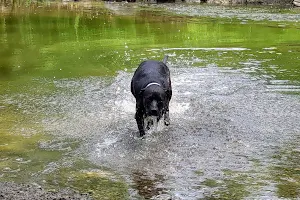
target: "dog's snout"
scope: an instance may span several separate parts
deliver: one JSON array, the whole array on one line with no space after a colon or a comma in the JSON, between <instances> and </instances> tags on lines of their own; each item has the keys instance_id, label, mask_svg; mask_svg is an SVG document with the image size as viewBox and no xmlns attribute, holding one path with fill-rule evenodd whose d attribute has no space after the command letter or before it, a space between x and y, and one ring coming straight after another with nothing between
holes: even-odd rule
<instances>
[{"instance_id":1,"label":"dog's snout","mask_svg":"<svg viewBox=\"0 0 300 200\"><path fill-rule=\"evenodd\" d=\"M158 112L159 114L158 109L157 103L155 100L151 102L150 111L150 115L154 116L158 116Z\"/></svg>"},{"instance_id":2,"label":"dog's snout","mask_svg":"<svg viewBox=\"0 0 300 200\"><path fill-rule=\"evenodd\" d=\"M156 110L151 110L151 115L154 116L158 116L158 111Z\"/></svg>"}]
</instances>

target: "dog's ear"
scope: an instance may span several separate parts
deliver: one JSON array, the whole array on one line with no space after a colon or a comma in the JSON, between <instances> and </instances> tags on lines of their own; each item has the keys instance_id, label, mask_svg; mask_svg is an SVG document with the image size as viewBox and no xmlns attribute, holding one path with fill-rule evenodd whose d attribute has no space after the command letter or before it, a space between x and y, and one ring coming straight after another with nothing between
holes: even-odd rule
<instances>
[{"instance_id":1,"label":"dog's ear","mask_svg":"<svg viewBox=\"0 0 300 200\"><path fill-rule=\"evenodd\" d=\"M167 93L169 93L169 90L164 88L164 92Z\"/></svg>"},{"instance_id":2,"label":"dog's ear","mask_svg":"<svg viewBox=\"0 0 300 200\"><path fill-rule=\"evenodd\" d=\"M145 91L145 87L144 89L143 87L139 93L140 96L142 96L144 91Z\"/></svg>"},{"instance_id":3,"label":"dog's ear","mask_svg":"<svg viewBox=\"0 0 300 200\"><path fill-rule=\"evenodd\" d=\"M163 63L166 64L167 64L167 61L169 56L167 55L166 54L163 60Z\"/></svg>"},{"instance_id":4,"label":"dog's ear","mask_svg":"<svg viewBox=\"0 0 300 200\"><path fill-rule=\"evenodd\" d=\"M164 89L165 93L167 96L170 95L170 90L166 89Z\"/></svg>"}]
</instances>

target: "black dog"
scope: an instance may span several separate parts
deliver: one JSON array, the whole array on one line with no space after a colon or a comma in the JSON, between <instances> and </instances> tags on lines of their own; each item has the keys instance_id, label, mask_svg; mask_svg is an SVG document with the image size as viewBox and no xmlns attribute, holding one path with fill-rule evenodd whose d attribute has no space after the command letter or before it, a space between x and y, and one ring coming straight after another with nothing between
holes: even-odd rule
<instances>
[{"instance_id":1,"label":"black dog","mask_svg":"<svg viewBox=\"0 0 300 200\"><path fill-rule=\"evenodd\" d=\"M165 125L169 125L170 121L169 116L169 102L171 98L172 94L171 81L170 76L170 72L166 64L168 56L165 56L163 62L151 60L146 61L142 62L136 70L132 79L131 84L131 91L136 99L136 112L135 117L141 137L145 134L145 128L144 119L150 116L154 116L157 120L157 123L164 115L164 121Z\"/></svg>"}]
</instances>

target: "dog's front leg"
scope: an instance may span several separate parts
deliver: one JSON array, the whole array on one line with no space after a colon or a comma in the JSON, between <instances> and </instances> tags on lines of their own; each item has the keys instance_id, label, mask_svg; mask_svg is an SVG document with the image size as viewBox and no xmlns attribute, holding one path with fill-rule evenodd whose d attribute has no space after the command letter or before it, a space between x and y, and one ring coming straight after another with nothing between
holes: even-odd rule
<instances>
[{"instance_id":1,"label":"dog's front leg","mask_svg":"<svg viewBox=\"0 0 300 200\"><path fill-rule=\"evenodd\" d=\"M164 123L167 127L170 123L169 112L169 111L170 110L166 110L164 116Z\"/></svg>"},{"instance_id":2,"label":"dog's front leg","mask_svg":"<svg viewBox=\"0 0 300 200\"><path fill-rule=\"evenodd\" d=\"M164 123L167 127L170 123L169 110L169 102L167 102L164 114Z\"/></svg>"},{"instance_id":3,"label":"dog's front leg","mask_svg":"<svg viewBox=\"0 0 300 200\"><path fill-rule=\"evenodd\" d=\"M170 78L169 81L169 90L166 91L167 97L165 108L164 115L164 123L166 126L170 125L169 109L169 103L171 99L172 95L171 82Z\"/></svg>"},{"instance_id":4,"label":"dog's front leg","mask_svg":"<svg viewBox=\"0 0 300 200\"><path fill-rule=\"evenodd\" d=\"M141 109L138 109L138 107L136 112L135 117L139 131L141 137L145 135L144 124L143 111L142 113Z\"/></svg>"}]
</instances>

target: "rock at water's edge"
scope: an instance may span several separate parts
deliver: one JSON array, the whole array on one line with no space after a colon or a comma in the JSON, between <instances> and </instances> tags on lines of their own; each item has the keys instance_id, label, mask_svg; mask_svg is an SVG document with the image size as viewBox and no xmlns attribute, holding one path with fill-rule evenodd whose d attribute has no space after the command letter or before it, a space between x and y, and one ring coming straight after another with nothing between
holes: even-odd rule
<instances>
[{"instance_id":1,"label":"rock at water's edge","mask_svg":"<svg viewBox=\"0 0 300 200\"><path fill-rule=\"evenodd\" d=\"M294 0L293 3L295 6L300 6L300 0Z\"/></svg>"}]
</instances>

